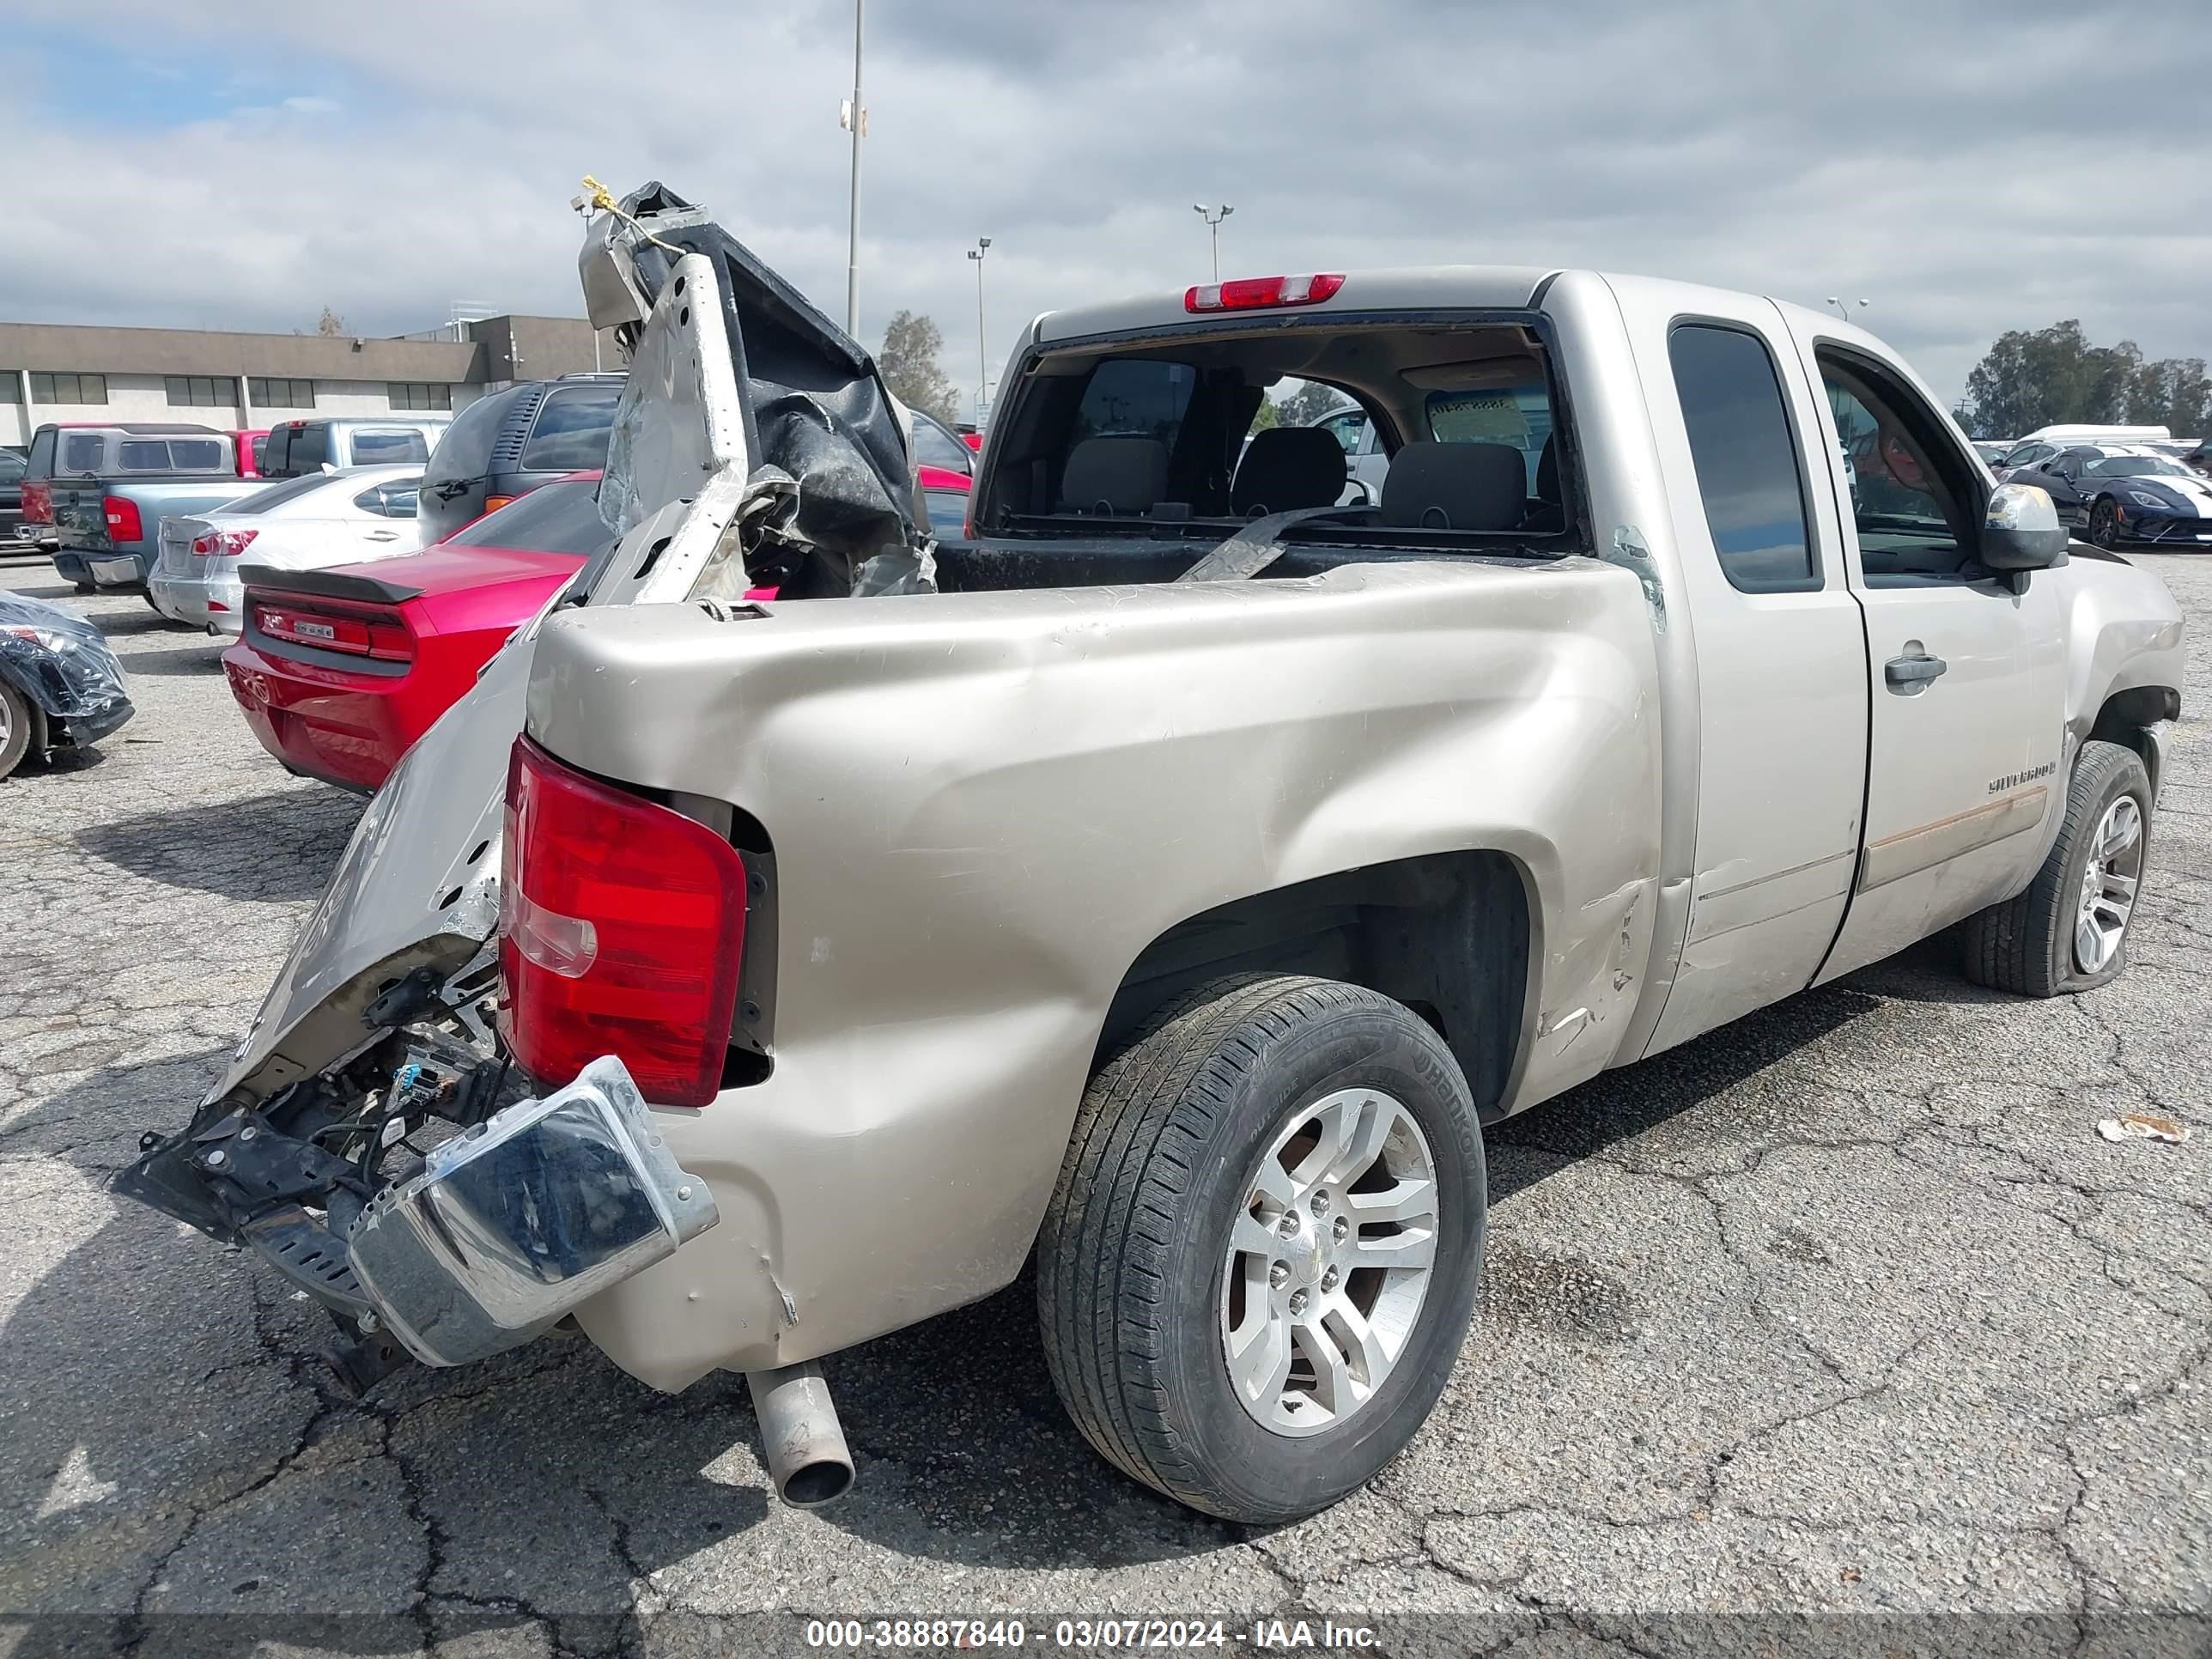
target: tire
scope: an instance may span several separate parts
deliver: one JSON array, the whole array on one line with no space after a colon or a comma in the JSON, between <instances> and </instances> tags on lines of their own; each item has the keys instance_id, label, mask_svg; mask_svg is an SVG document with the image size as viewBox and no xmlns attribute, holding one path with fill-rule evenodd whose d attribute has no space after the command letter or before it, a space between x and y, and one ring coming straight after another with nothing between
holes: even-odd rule
<instances>
[{"instance_id":1,"label":"tire","mask_svg":"<svg viewBox=\"0 0 2212 1659\"><path fill-rule=\"evenodd\" d=\"M2044 998L2094 988L2116 977L2125 968L2127 931L2140 898L2150 836L2153 805L2150 781L2140 757L2124 745L2093 739L2084 743L2073 767L2061 833L2032 884L2021 894L1969 917L1965 926L1965 972L1976 983L2025 996ZM2134 883L2108 957L2093 965L2086 963L2077 933L2083 919L2084 887L2100 836L2124 811L2118 805L2124 799L2133 801L2136 831L2131 845L2110 860L2112 872ZM2110 923L2109 905L2100 919Z\"/></svg>"},{"instance_id":2,"label":"tire","mask_svg":"<svg viewBox=\"0 0 2212 1659\"><path fill-rule=\"evenodd\" d=\"M2118 541L2117 507L2114 502L2108 498L2100 498L2091 507L2089 516L2089 538L2096 546L2107 550L2117 550Z\"/></svg>"},{"instance_id":3,"label":"tire","mask_svg":"<svg viewBox=\"0 0 2212 1659\"><path fill-rule=\"evenodd\" d=\"M33 732L34 714L27 700L12 686L0 682L0 780L4 780L15 772L30 750Z\"/></svg>"},{"instance_id":4,"label":"tire","mask_svg":"<svg viewBox=\"0 0 2212 1659\"><path fill-rule=\"evenodd\" d=\"M1411 1010L1369 989L1316 978L1246 975L1209 982L1168 1004L1103 1063L1088 1087L1039 1239L1037 1289L1043 1348L1056 1388L1073 1421L1102 1455L1136 1479L1199 1511L1253 1524L1279 1524L1315 1514L1367 1482L1403 1447L1435 1406L1463 1344L1479 1285L1486 1216L1486 1174L1474 1108L1462 1071L1440 1038ZM1434 1253L1410 1312L1413 1267L1402 1273L1352 1266L1357 1248L1424 1243L1421 1220L1388 1234L1352 1218L1360 1200L1419 1190L1384 1162L1425 1157L1434 1178L1425 1243ZM1276 1346L1291 1368L1245 1403L1231 1376L1231 1315L1271 1332L1305 1284L1312 1328ZM1291 1200L1271 1223L1257 1189L1297 1181L1285 1167L1361 1154L1305 1143L1300 1123L1349 1125L1341 1146L1382 1144L1366 1177L1335 1193L1291 1185ZM1299 1365L1319 1371L1306 1341L1364 1297L1359 1324L1375 1343L1395 1328L1395 1358L1355 1360L1353 1340L1336 1343L1339 1414L1318 1384L1302 1400ZM1297 1427L1271 1428L1262 1412L1297 1416ZM1232 1235L1266 1248L1231 1255ZM1278 1247L1297 1263L1269 1262Z\"/></svg>"},{"instance_id":5,"label":"tire","mask_svg":"<svg viewBox=\"0 0 2212 1659\"><path fill-rule=\"evenodd\" d=\"M80 595L94 593L99 591L96 584L88 580L73 581L73 591Z\"/></svg>"}]
</instances>

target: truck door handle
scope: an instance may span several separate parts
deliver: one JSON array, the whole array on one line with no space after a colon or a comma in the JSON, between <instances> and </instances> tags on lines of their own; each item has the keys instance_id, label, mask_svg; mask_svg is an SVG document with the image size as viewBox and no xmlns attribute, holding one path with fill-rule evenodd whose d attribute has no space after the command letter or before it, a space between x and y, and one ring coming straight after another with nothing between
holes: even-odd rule
<instances>
[{"instance_id":1,"label":"truck door handle","mask_svg":"<svg viewBox=\"0 0 2212 1659\"><path fill-rule=\"evenodd\" d=\"M1948 666L1944 659L1917 651L1891 659L1884 665L1885 678L1890 687L1906 695L1916 693L1943 674Z\"/></svg>"}]
</instances>

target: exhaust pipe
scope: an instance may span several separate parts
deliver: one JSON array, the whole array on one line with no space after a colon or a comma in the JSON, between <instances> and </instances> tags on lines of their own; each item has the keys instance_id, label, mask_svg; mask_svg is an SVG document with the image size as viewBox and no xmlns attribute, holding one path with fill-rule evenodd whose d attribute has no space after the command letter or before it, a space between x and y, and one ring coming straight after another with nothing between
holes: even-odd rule
<instances>
[{"instance_id":1,"label":"exhaust pipe","mask_svg":"<svg viewBox=\"0 0 2212 1659\"><path fill-rule=\"evenodd\" d=\"M817 1363L806 1363L744 1374L761 1431L769 1474L779 1498L793 1506L811 1508L828 1504L844 1494L854 1479L854 1464L827 1384Z\"/></svg>"}]
</instances>

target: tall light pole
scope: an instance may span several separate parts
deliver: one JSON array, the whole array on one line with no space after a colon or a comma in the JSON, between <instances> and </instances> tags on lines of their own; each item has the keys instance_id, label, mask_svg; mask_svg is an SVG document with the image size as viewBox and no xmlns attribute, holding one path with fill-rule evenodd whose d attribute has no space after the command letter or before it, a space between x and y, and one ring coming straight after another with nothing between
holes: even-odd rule
<instances>
[{"instance_id":1,"label":"tall light pole","mask_svg":"<svg viewBox=\"0 0 2212 1659\"><path fill-rule=\"evenodd\" d=\"M861 185L861 148L866 129L866 111L863 101L862 62L864 0L854 0L854 67L852 94L841 115L841 125L852 133L848 245L848 273L846 325L848 334L858 342L858 231Z\"/></svg>"},{"instance_id":2,"label":"tall light pole","mask_svg":"<svg viewBox=\"0 0 2212 1659\"><path fill-rule=\"evenodd\" d=\"M967 251L967 258L975 263L978 296L979 370L977 404L977 424L982 425L988 394L987 331L985 311L983 263L993 240L988 237L980 237L976 246Z\"/></svg>"},{"instance_id":3,"label":"tall light pole","mask_svg":"<svg viewBox=\"0 0 2212 1659\"><path fill-rule=\"evenodd\" d=\"M1201 204L1194 204L1193 208L1211 228L1212 243L1212 272L1215 282L1219 282L1218 246L1218 229L1220 222L1233 212L1233 207L1224 203L1215 209L1210 209Z\"/></svg>"},{"instance_id":4,"label":"tall light pole","mask_svg":"<svg viewBox=\"0 0 2212 1659\"><path fill-rule=\"evenodd\" d=\"M1829 296L1826 302L1830 306L1835 307L1843 319L1848 322L1851 320L1850 309L1839 296ZM1869 306L1869 301L1863 297L1856 301L1856 306L1863 309Z\"/></svg>"}]
</instances>

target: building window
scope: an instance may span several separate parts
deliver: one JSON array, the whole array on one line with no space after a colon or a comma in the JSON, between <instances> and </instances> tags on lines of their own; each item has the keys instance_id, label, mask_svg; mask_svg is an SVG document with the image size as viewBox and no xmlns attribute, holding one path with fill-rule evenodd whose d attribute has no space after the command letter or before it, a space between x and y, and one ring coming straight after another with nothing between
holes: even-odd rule
<instances>
[{"instance_id":1,"label":"building window","mask_svg":"<svg viewBox=\"0 0 2212 1659\"><path fill-rule=\"evenodd\" d=\"M34 373L30 375L32 401L39 404L105 405L108 402L106 376L96 374L70 374Z\"/></svg>"},{"instance_id":2,"label":"building window","mask_svg":"<svg viewBox=\"0 0 2212 1659\"><path fill-rule=\"evenodd\" d=\"M390 406L395 410L450 410L452 407L452 389L450 385L422 383L389 383Z\"/></svg>"},{"instance_id":3,"label":"building window","mask_svg":"<svg viewBox=\"0 0 2212 1659\"><path fill-rule=\"evenodd\" d=\"M231 404L229 380L206 376L168 376L164 378L167 402L170 406L206 408L228 407Z\"/></svg>"},{"instance_id":4,"label":"building window","mask_svg":"<svg viewBox=\"0 0 2212 1659\"><path fill-rule=\"evenodd\" d=\"M314 384L312 380L297 379L248 377L249 402L257 409L312 409L315 407Z\"/></svg>"}]
</instances>

